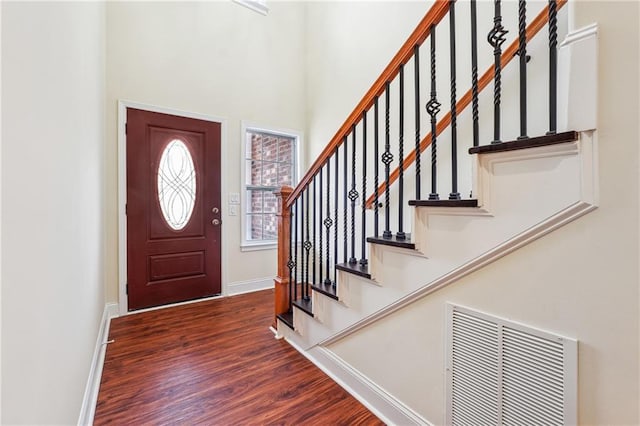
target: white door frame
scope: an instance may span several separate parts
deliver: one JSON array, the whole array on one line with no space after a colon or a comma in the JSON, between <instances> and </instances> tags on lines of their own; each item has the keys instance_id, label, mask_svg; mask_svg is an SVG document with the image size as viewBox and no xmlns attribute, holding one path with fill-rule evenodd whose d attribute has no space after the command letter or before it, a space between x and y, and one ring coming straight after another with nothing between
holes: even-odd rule
<instances>
[{"instance_id":1,"label":"white door frame","mask_svg":"<svg viewBox=\"0 0 640 426\"><path fill-rule=\"evenodd\" d=\"M126 109L131 108L212 122L221 123L221 143L220 147L221 163L220 175L221 195L221 200L228 199L226 166L227 132L227 120L224 118L141 103L125 100L118 100L118 230L119 234L118 243L118 265L119 273L118 285L119 315L128 315L128 300L126 292L127 276L127 220L125 209L127 196L126 187L126 136L125 129L127 116ZM227 280L226 276L227 266L226 250L222 249L221 254L221 287L222 295L227 295ZM227 227L222 226L222 241L229 241ZM223 218L227 215L226 203L222 202L221 207Z\"/></svg>"}]
</instances>

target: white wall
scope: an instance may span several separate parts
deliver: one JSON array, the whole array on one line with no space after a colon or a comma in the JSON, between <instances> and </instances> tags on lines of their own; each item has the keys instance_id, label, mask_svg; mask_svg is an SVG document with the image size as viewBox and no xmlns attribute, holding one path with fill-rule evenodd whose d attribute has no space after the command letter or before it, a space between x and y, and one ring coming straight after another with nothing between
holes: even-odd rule
<instances>
[{"instance_id":1,"label":"white wall","mask_svg":"<svg viewBox=\"0 0 640 426\"><path fill-rule=\"evenodd\" d=\"M241 119L260 125L305 131L304 98L304 4L292 2L270 2L268 15L264 16L232 2L109 2L107 7L107 297L109 301L117 301L118 240L117 191L117 101L121 99L226 118L227 134L223 162L226 172L223 178L222 199L223 225L228 238L224 241L226 285L266 277L276 277L276 250L240 252L241 232L240 216L230 217L228 213L227 193L241 191Z\"/></svg>"},{"instance_id":2,"label":"white wall","mask_svg":"<svg viewBox=\"0 0 640 426\"><path fill-rule=\"evenodd\" d=\"M104 176L103 158L104 138L104 73L105 11L102 3L14 3L2 2L2 264L2 424L73 424L77 421L104 304L103 260Z\"/></svg>"},{"instance_id":3,"label":"white wall","mask_svg":"<svg viewBox=\"0 0 640 426\"><path fill-rule=\"evenodd\" d=\"M445 302L452 302L547 330L579 340L579 424L638 424L639 332L638 216L639 138L637 122L639 113L638 96L638 4L630 2L574 2L574 23L577 28L596 21L599 25L599 113L600 207L588 215L442 290L431 295L332 345L330 349L349 364L433 423L444 423L444 346Z\"/></svg>"}]
</instances>

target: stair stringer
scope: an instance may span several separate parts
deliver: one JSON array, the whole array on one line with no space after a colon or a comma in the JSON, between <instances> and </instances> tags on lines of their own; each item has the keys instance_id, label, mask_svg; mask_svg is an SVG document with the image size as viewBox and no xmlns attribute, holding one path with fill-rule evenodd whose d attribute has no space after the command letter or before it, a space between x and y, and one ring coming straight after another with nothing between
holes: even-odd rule
<instances>
[{"instance_id":1,"label":"stair stringer","mask_svg":"<svg viewBox=\"0 0 640 426\"><path fill-rule=\"evenodd\" d=\"M306 350L318 344L325 345L337 340L387 315L421 297L447 285L583 215L596 208L598 196L597 185L597 156L595 131L580 133L579 141L515 151L481 154L477 156L474 168L475 191L481 207L473 209L458 209L431 207L415 208L414 233L416 244L424 255L414 252L407 256L407 250L374 245L369 263L375 282L341 271L337 274L341 302L314 293L314 318L294 308L295 333L287 329L281 334L295 342L298 347Z\"/></svg>"}]
</instances>

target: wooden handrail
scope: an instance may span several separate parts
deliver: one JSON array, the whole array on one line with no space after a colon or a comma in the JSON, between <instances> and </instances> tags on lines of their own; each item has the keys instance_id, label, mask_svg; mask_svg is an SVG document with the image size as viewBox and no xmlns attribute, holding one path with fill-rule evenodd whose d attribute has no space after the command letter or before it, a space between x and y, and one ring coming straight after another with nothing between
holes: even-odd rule
<instances>
[{"instance_id":1,"label":"wooden handrail","mask_svg":"<svg viewBox=\"0 0 640 426\"><path fill-rule=\"evenodd\" d=\"M292 205L306 186L310 184L313 178L334 152L342 143L344 138L351 132L352 127L359 122L364 112L371 108L376 98L384 92L386 83L392 81L399 72L399 66L409 61L413 55L414 45L421 45L427 37L431 26L439 23L448 13L450 0L437 0L384 70L333 137L314 162L294 190L287 202L287 208Z\"/></svg>"},{"instance_id":2,"label":"wooden handrail","mask_svg":"<svg viewBox=\"0 0 640 426\"><path fill-rule=\"evenodd\" d=\"M527 42L531 40L545 25L548 21L548 6L545 7L528 26L526 30L526 34ZM515 57L518 50L518 38L505 49L500 59L503 68ZM480 93L492 80L494 76L494 68L492 64L478 80L478 89ZM472 90L470 89L456 104L456 109L458 115L472 102ZM436 130L436 136L440 135L451 123L451 113L449 112L437 123ZM405 170L416 161L416 152L414 148L405 158L403 162L403 167ZM423 139L420 144L420 154L431 144L431 131ZM390 174L389 181L389 185L397 180L399 176L399 166ZM366 202L366 208L371 208L375 200L375 195L371 195ZM383 182L378 188L378 193L381 194L386 190L386 182ZM558 10L566 4L567 0L558 0L557 5Z\"/></svg>"}]
</instances>

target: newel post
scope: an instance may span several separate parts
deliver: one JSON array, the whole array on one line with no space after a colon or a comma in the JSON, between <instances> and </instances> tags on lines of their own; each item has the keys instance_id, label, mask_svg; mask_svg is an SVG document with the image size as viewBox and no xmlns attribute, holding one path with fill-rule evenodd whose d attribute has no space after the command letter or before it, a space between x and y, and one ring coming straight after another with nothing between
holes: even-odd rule
<instances>
[{"instance_id":1,"label":"newel post","mask_svg":"<svg viewBox=\"0 0 640 426\"><path fill-rule=\"evenodd\" d=\"M274 280L275 296L275 310L273 324L275 328L277 324L276 315L288 312L290 305L289 276L288 264L291 234L290 233L290 224L291 218L290 209L286 208L287 201L294 189L288 186L283 186L279 190L274 192L277 198L278 237L277 250L277 275Z\"/></svg>"}]
</instances>

